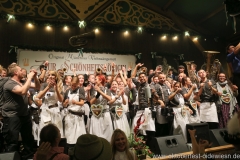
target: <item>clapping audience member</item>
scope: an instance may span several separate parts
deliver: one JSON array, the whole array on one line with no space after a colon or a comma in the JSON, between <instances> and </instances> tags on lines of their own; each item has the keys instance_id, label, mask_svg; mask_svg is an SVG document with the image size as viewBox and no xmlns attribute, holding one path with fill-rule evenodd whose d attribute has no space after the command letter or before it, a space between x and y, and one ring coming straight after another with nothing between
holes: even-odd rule
<instances>
[{"instance_id":1,"label":"clapping audience member","mask_svg":"<svg viewBox=\"0 0 240 160\"><path fill-rule=\"evenodd\" d=\"M34 156L34 160L40 160L41 154L44 158L46 156L46 159L49 160L49 159L54 160L69 160L69 156L63 153L64 152L64 148L58 146L61 139L61 137L60 130L55 125L50 123L50 124L47 125L43 127L40 133L40 142L41 146L38 150ZM41 143L48 143L46 142L50 143L51 149L47 149L49 145L47 144L45 146ZM43 147L46 152L48 151L48 153L47 155L42 154L42 151Z\"/></svg>"}]
</instances>

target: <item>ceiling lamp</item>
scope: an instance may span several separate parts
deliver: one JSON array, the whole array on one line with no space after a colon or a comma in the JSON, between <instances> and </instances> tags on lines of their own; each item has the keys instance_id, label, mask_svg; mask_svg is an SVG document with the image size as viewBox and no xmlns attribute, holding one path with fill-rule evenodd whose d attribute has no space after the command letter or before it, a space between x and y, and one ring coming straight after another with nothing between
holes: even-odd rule
<instances>
[{"instance_id":1,"label":"ceiling lamp","mask_svg":"<svg viewBox=\"0 0 240 160\"><path fill-rule=\"evenodd\" d=\"M185 36L189 36L190 35L188 31L186 31L185 34Z\"/></svg>"}]
</instances>

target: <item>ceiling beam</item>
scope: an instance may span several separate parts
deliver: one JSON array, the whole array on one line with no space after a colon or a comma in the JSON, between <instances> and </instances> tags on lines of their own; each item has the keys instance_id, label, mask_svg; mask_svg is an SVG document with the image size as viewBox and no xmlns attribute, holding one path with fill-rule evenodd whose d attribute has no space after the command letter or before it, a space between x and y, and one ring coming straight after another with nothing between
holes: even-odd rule
<instances>
[{"instance_id":1,"label":"ceiling beam","mask_svg":"<svg viewBox=\"0 0 240 160\"><path fill-rule=\"evenodd\" d=\"M91 21L103 11L113 3L116 1L114 0L109 0L101 6L96 10L88 16L85 18L85 20L90 22Z\"/></svg>"},{"instance_id":2,"label":"ceiling beam","mask_svg":"<svg viewBox=\"0 0 240 160\"><path fill-rule=\"evenodd\" d=\"M198 21L197 24L198 25L202 23L215 15L223 10L224 10L224 6L220 6L220 7L216 9L205 17Z\"/></svg>"},{"instance_id":3,"label":"ceiling beam","mask_svg":"<svg viewBox=\"0 0 240 160\"><path fill-rule=\"evenodd\" d=\"M54 2L58 4L73 20L79 20L78 16L74 13L60 0L55 0Z\"/></svg>"},{"instance_id":4,"label":"ceiling beam","mask_svg":"<svg viewBox=\"0 0 240 160\"><path fill-rule=\"evenodd\" d=\"M133 2L151 10L164 16L170 18L173 16L168 13L172 12L171 10L165 11L164 11L159 7L145 0L130 0ZM174 12L172 13L175 14L176 18L177 19L188 28L188 31L191 31L192 30L199 33L206 35L211 35L213 34L209 31L199 26L197 26L193 23L185 19L184 18L177 15Z\"/></svg>"},{"instance_id":5,"label":"ceiling beam","mask_svg":"<svg viewBox=\"0 0 240 160\"><path fill-rule=\"evenodd\" d=\"M162 8L165 10L167 10L174 1L175 0L169 0L167 4Z\"/></svg>"}]
</instances>

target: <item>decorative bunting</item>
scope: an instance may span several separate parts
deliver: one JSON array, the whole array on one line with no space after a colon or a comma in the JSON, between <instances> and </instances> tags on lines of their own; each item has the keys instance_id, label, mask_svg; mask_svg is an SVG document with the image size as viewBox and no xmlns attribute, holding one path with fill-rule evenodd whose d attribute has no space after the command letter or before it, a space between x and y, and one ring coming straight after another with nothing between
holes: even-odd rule
<instances>
[{"instance_id":1,"label":"decorative bunting","mask_svg":"<svg viewBox=\"0 0 240 160\"><path fill-rule=\"evenodd\" d=\"M156 52L151 52L152 56L152 58L155 58L156 54Z\"/></svg>"},{"instance_id":2,"label":"decorative bunting","mask_svg":"<svg viewBox=\"0 0 240 160\"><path fill-rule=\"evenodd\" d=\"M79 57L81 55L83 58L83 49L85 48L80 48L82 49L77 49L79 52Z\"/></svg>"},{"instance_id":3,"label":"decorative bunting","mask_svg":"<svg viewBox=\"0 0 240 160\"><path fill-rule=\"evenodd\" d=\"M143 53L138 53L134 55L139 59L141 59L141 54Z\"/></svg>"}]
</instances>

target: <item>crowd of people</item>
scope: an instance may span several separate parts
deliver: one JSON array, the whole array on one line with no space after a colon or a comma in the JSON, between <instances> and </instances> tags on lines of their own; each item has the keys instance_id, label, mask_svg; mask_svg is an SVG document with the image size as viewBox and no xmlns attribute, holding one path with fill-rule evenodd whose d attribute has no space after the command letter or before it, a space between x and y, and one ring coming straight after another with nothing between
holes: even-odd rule
<instances>
[{"instance_id":1,"label":"crowd of people","mask_svg":"<svg viewBox=\"0 0 240 160\"><path fill-rule=\"evenodd\" d=\"M74 68L71 75L65 75L63 68L56 71L47 70L48 66L47 60L40 68L39 76L36 70L32 69L29 73L15 63L10 64L7 70L1 67L0 96L1 108L2 134L5 144L4 151L19 151L19 136L21 140L24 149L20 152L23 156L28 157L34 154L34 139L38 145L42 143L46 149L50 145L42 142L49 142L52 147L57 147L61 138L66 138L67 143L69 148L74 147L74 155L81 159L80 149L83 147L85 142L93 141L98 145L111 142L112 150L116 160L123 156L134 159L134 154L127 146L127 152L123 155L120 153L127 140L131 133L140 134L145 136L146 144L150 146L152 138L177 134L182 134L187 142L186 124L193 123L208 123L209 129L226 128L228 121L239 108L237 99L239 87L231 83L227 78L226 74L219 72L215 81L212 79L211 74L202 69L196 72L197 66L192 63L187 77L184 65L178 66L178 75L173 75L171 68L164 74L160 64L154 70L150 69L148 73L146 68L143 68L143 64L139 63L133 68L123 68L115 73L115 64L112 62L112 73L108 75L105 71L106 68L97 69L95 73L89 73L76 75ZM95 155L91 153L83 155L90 157ZM52 156L62 156L68 158L66 155L57 155L53 154ZM238 76L238 69L234 75ZM58 153L57 148L54 152Z\"/></svg>"}]
</instances>

